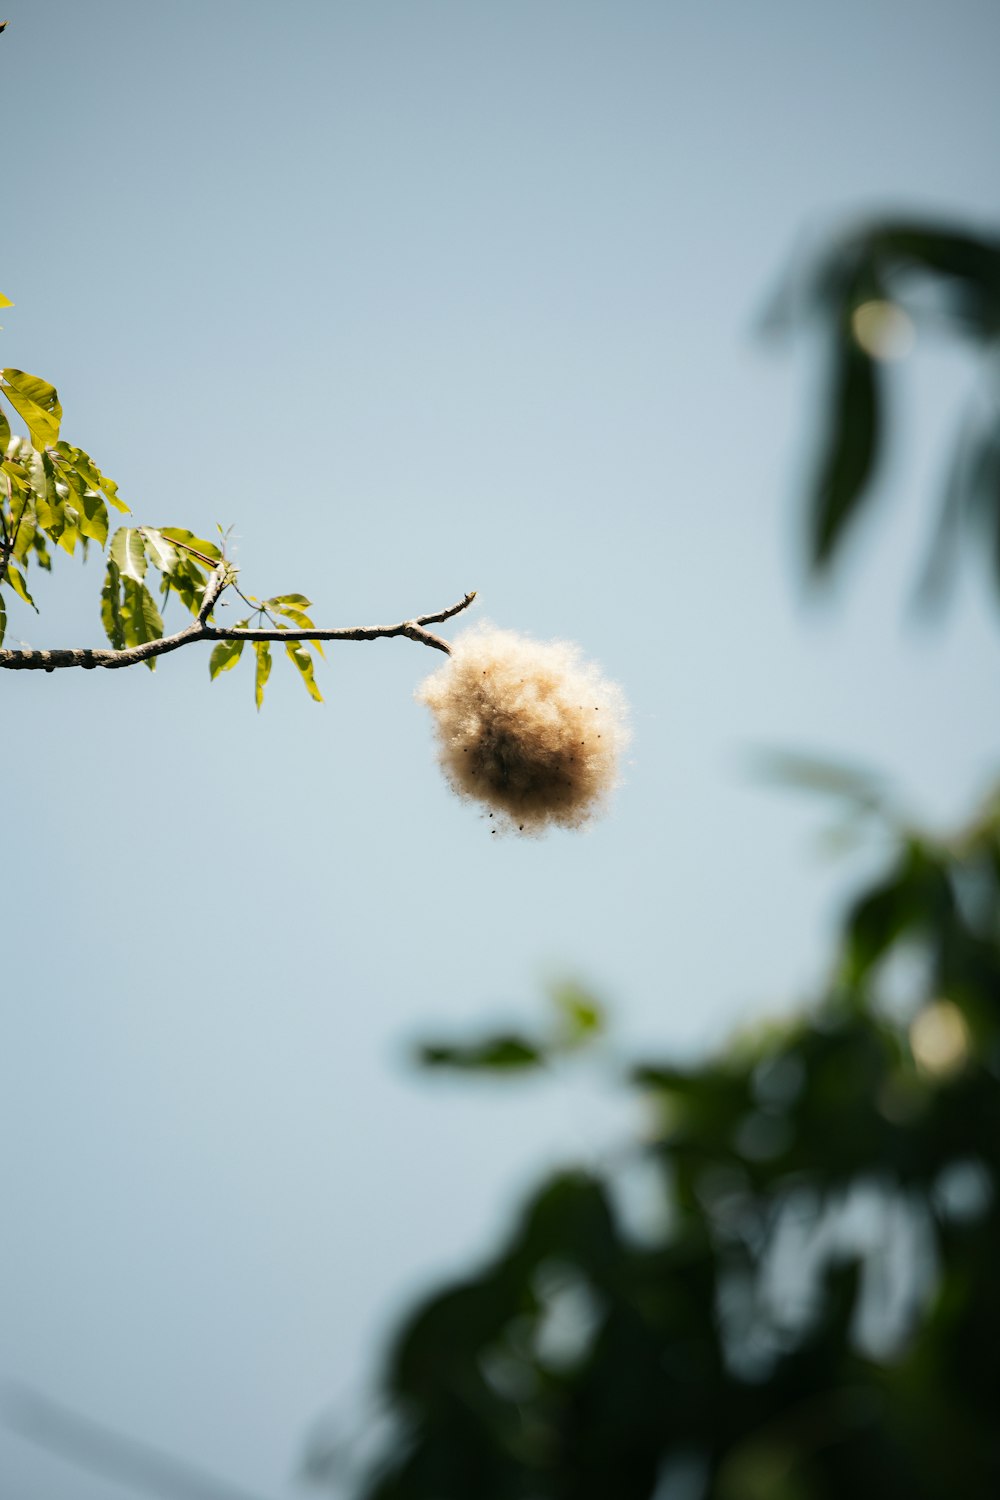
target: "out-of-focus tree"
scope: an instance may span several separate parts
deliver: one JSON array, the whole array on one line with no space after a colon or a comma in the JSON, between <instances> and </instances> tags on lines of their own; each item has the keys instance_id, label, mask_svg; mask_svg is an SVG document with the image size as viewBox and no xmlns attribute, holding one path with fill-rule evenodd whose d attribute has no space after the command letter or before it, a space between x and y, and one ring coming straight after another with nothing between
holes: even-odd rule
<instances>
[{"instance_id":1,"label":"out-of-focus tree","mask_svg":"<svg viewBox=\"0 0 1000 1500\"><path fill-rule=\"evenodd\" d=\"M780 767L786 777L836 795L853 813L880 819L892 850L884 871L845 911L824 994L798 1016L735 1042L718 1057L693 1066L647 1059L631 1067L627 1084L645 1099L652 1127L601 1170L564 1170L539 1186L492 1257L423 1302L396 1332L380 1384L388 1434L354 1486L363 1500L843 1500L987 1500L1000 1490L1000 796L951 837L935 837L896 818L874 780L791 758ZM1000 590L1000 242L944 226L880 222L842 239L787 284L774 315L779 323L818 318L827 343L832 380L807 508L808 564L820 576L835 563L857 516L874 505L890 357L925 323L945 320L983 360L984 385L959 437L923 588L940 588L958 540L989 546ZM423 1048L424 1065L477 1072L528 1071L586 1045L603 1030L601 1008L585 994L560 995L560 1024L548 1038L512 1033ZM320 1484L331 1477L330 1452L318 1443L307 1468ZM640 1171L647 1185L639 1218L623 1191Z\"/></svg>"}]
</instances>

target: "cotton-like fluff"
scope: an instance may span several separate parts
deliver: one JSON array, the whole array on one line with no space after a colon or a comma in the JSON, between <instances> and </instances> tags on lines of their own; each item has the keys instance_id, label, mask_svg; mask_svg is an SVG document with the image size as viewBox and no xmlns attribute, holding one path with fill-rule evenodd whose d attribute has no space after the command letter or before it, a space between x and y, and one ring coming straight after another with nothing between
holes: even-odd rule
<instances>
[{"instance_id":1,"label":"cotton-like fluff","mask_svg":"<svg viewBox=\"0 0 1000 1500\"><path fill-rule=\"evenodd\" d=\"M561 642L543 643L484 623L457 638L447 663L422 683L416 696L428 705L434 717L440 762L453 789L461 796L476 798L489 808L502 829L536 834L553 825L577 829L598 814L619 777L619 758L629 738L625 701L620 688L606 680L594 664L583 661L578 646Z\"/></svg>"}]
</instances>

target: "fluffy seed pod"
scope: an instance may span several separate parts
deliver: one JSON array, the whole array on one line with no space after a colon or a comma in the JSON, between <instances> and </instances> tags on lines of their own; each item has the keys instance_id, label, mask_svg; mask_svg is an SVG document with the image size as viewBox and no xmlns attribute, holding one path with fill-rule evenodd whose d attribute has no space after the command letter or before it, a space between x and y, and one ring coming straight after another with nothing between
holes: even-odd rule
<instances>
[{"instance_id":1,"label":"fluffy seed pod","mask_svg":"<svg viewBox=\"0 0 1000 1500\"><path fill-rule=\"evenodd\" d=\"M446 664L424 681L416 694L433 712L440 762L451 785L459 795L478 799L491 809L501 828L539 834L552 824L577 829L596 815L619 778L619 757L629 738L624 697L618 687L604 679L596 665L582 661L578 647L564 642L543 643L484 624L458 637Z\"/></svg>"}]
</instances>

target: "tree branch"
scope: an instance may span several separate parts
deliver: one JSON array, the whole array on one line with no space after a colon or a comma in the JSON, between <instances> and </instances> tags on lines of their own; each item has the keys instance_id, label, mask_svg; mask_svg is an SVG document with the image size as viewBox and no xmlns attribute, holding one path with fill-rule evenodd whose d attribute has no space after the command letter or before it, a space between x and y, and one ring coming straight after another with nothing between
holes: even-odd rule
<instances>
[{"instance_id":1,"label":"tree branch","mask_svg":"<svg viewBox=\"0 0 1000 1500\"><path fill-rule=\"evenodd\" d=\"M123 650L82 648L49 650L21 649L0 649L0 668L15 670L53 670L72 667L117 669L132 666L199 641L235 640L252 642L275 641L290 643L297 641L364 641L402 636L450 655L451 647L447 641L426 629L427 625L445 621L468 608L476 597L475 591L467 593L462 600L446 609L403 621L395 625L302 630L259 630L228 628L209 623L209 617L220 595L230 581L228 566L222 562L209 579L196 621L179 632Z\"/></svg>"}]
</instances>

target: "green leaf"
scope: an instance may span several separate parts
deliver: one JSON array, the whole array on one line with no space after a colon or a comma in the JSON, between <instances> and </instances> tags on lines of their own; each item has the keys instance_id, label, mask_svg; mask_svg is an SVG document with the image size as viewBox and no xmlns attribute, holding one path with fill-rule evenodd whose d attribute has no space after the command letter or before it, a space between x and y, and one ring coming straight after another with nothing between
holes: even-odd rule
<instances>
[{"instance_id":1,"label":"green leaf","mask_svg":"<svg viewBox=\"0 0 1000 1500\"><path fill-rule=\"evenodd\" d=\"M276 606L268 604L273 613L278 613L303 630L312 630L314 626L310 617L299 611L287 606Z\"/></svg>"},{"instance_id":2,"label":"green leaf","mask_svg":"<svg viewBox=\"0 0 1000 1500\"><path fill-rule=\"evenodd\" d=\"M290 605L296 610L302 611L311 608L311 600L300 594L288 594L281 596L274 596L266 601L267 605L279 609L284 605ZM282 610L283 614L290 611Z\"/></svg>"},{"instance_id":3,"label":"green leaf","mask_svg":"<svg viewBox=\"0 0 1000 1500\"><path fill-rule=\"evenodd\" d=\"M763 779L809 793L830 796L855 804L862 808L876 810L887 802L886 779L875 771L793 752L762 750L754 756L757 772Z\"/></svg>"},{"instance_id":4,"label":"green leaf","mask_svg":"<svg viewBox=\"0 0 1000 1500\"><path fill-rule=\"evenodd\" d=\"M32 529L30 546L35 553L35 563L45 571L51 571L52 564L51 557L47 550L45 538L41 532Z\"/></svg>"},{"instance_id":5,"label":"green leaf","mask_svg":"<svg viewBox=\"0 0 1000 1500\"><path fill-rule=\"evenodd\" d=\"M161 573L168 574L177 566L180 555L172 542L164 536L162 532L154 528L140 527L148 560Z\"/></svg>"},{"instance_id":6,"label":"green leaf","mask_svg":"<svg viewBox=\"0 0 1000 1500\"><path fill-rule=\"evenodd\" d=\"M129 508L118 496L116 483L102 473L92 459L83 450L61 441L55 445L57 454L62 464L71 469L77 475L80 488L102 495L105 501L121 513L129 513Z\"/></svg>"},{"instance_id":7,"label":"green leaf","mask_svg":"<svg viewBox=\"0 0 1000 1500\"><path fill-rule=\"evenodd\" d=\"M167 527L159 529L161 535L179 546L186 552L200 558L212 569L221 560L223 554L213 543L198 537L184 528Z\"/></svg>"},{"instance_id":8,"label":"green leaf","mask_svg":"<svg viewBox=\"0 0 1000 1500\"><path fill-rule=\"evenodd\" d=\"M35 546L38 534L32 518L33 514L31 507L22 503L12 506L12 516L13 528L16 533L12 553L15 561L27 564L30 560L30 555ZM44 548L44 537L41 544Z\"/></svg>"},{"instance_id":9,"label":"green leaf","mask_svg":"<svg viewBox=\"0 0 1000 1500\"><path fill-rule=\"evenodd\" d=\"M525 1038L512 1034L503 1034L464 1047L444 1044L424 1044L418 1050L418 1060L421 1066L432 1068L448 1068L461 1071L511 1072L528 1070L542 1066L546 1060L543 1051Z\"/></svg>"},{"instance_id":10,"label":"green leaf","mask_svg":"<svg viewBox=\"0 0 1000 1500\"><path fill-rule=\"evenodd\" d=\"M7 576L14 590L22 600L38 612L35 604L28 590L23 574L12 562L8 562Z\"/></svg>"},{"instance_id":11,"label":"green leaf","mask_svg":"<svg viewBox=\"0 0 1000 1500\"><path fill-rule=\"evenodd\" d=\"M312 619L306 612L303 606L310 607L310 601L298 594L276 596L264 602L264 608L274 614L279 614L290 620L293 624L303 630L311 631L316 628ZM325 652L321 641L312 641L309 647L315 649L320 657L325 659Z\"/></svg>"},{"instance_id":12,"label":"green leaf","mask_svg":"<svg viewBox=\"0 0 1000 1500\"><path fill-rule=\"evenodd\" d=\"M72 553L75 546L76 526L73 517L68 514L62 499L40 465L32 472L36 482L32 487L35 501L36 520L40 529L54 542ZM63 536L68 529L72 536L64 543ZM36 480L40 472L42 480L40 488Z\"/></svg>"},{"instance_id":13,"label":"green leaf","mask_svg":"<svg viewBox=\"0 0 1000 1500\"><path fill-rule=\"evenodd\" d=\"M109 560L101 596L101 617L105 632L113 648L121 651L125 646L124 626L121 611L120 586L120 573L116 564Z\"/></svg>"},{"instance_id":14,"label":"green leaf","mask_svg":"<svg viewBox=\"0 0 1000 1500\"><path fill-rule=\"evenodd\" d=\"M0 458L2 458L11 439L12 434L8 420L4 412L0 408Z\"/></svg>"},{"instance_id":15,"label":"green leaf","mask_svg":"<svg viewBox=\"0 0 1000 1500\"><path fill-rule=\"evenodd\" d=\"M271 663L270 642L253 642L256 654L255 687L255 701L258 712L262 706L264 695L264 690L270 674L272 662Z\"/></svg>"},{"instance_id":16,"label":"green leaf","mask_svg":"<svg viewBox=\"0 0 1000 1500\"><path fill-rule=\"evenodd\" d=\"M295 624L304 629L310 629L314 628L310 617L297 607L282 603L274 599L269 599L264 601L263 607L274 614L279 614L289 619Z\"/></svg>"},{"instance_id":17,"label":"green leaf","mask_svg":"<svg viewBox=\"0 0 1000 1500\"><path fill-rule=\"evenodd\" d=\"M55 387L39 378L15 369L4 369L0 374L0 389L17 411L28 427L32 443L36 450L41 451L58 441L62 410Z\"/></svg>"},{"instance_id":18,"label":"green leaf","mask_svg":"<svg viewBox=\"0 0 1000 1500\"><path fill-rule=\"evenodd\" d=\"M138 584L137 589L145 639L149 640L162 638L163 632L163 621L157 606L148 588L143 584Z\"/></svg>"},{"instance_id":19,"label":"green leaf","mask_svg":"<svg viewBox=\"0 0 1000 1500\"><path fill-rule=\"evenodd\" d=\"M161 586L165 595L172 589L192 614L197 615L206 585L206 574L202 571L203 565L187 554L180 553L177 557L176 563L164 577Z\"/></svg>"},{"instance_id":20,"label":"green leaf","mask_svg":"<svg viewBox=\"0 0 1000 1500\"><path fill-rule=\"evenodd\" d=\"M138 528L121 527L117 530L111 542L110 556L120 571L122 577L139 582L145 577L147 563L142 534Z\"/></svg>"},{"instance_id":21,"label":"green leaf","mask_svg":"<svg viewBox=\"0 0 1000 1500\"><path fill-rule=\"evenodd\" d=\"M7 617L5 603L2 594L0 594L0 647L2 645L5 634Z\"/></svg>"},{"instance_id":22,"label":"green leaf","mask_svg":"<svg viewBox=\"0 0 1000 1500\"><path fill-rule=\"evenodd\" d=\"M315 681L313 660L308 650L302 643L289 642L285 647L286 652L300 673L307 690L314 701L322 702L322 695Z\"/></svg>"},{"instance_id":23,"label":"green leaf","mask_svg":"<svg viewBox=\"0 0 1000 1500\"><path fill-rule=\"evenodd\" d=\"M210 679L214 680L219 674L232 668L240 658L245 643L241 641L223 640L214 647L209 660Z\"/></svg>"},{"instance_id":24,"label":"green leaf","mask_svg":"<svg viewBox=\"0 0 1000 1500\"><path fill-rule=\"evenodd\" d=\"M123 576L122 581L121 615L126 646L131 647L161 638L163 634L163 622L153 598L145 584L131 576ZM155 657L145 663L151 670L155 670Z\"/></svg>"},{"instance_id":25,"label":"green leaf","mask_svg":"<svg viewBox=\"0 0 1000 1500\"><path fill-rule=\"evenodd\" d=\"M77 524L82 535L93 540L103 547L106 541L108 532L108 516L107 507L100 492L90 488L84 478L69 464L55 463L47 451L42 457L43 465L53 487L57 489L60 484L68 490L70 499L77 514Z\"/></svg>"},{"instance_id":26,"label":"green leaf","mask_svg":"<svg viewBox=\"0 0 1000 1500\"><path fill-rule=\"evenodd\" d=\"M839 338L834 353L833 386L830 397L827 433L812 493L809 542L812 568L817 572L826 571L843 542L847 527L858 511L875 468L880 440L880 405L875 363L845 331Z\"/></svg>"}]
</instances>

